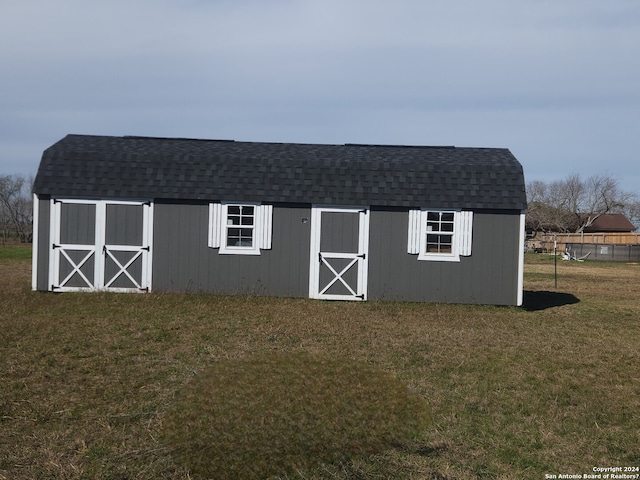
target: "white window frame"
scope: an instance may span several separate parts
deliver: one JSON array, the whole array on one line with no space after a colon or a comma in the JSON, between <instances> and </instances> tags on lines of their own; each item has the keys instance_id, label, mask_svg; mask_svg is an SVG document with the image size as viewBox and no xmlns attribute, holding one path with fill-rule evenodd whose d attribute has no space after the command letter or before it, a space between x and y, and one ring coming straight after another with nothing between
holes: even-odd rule
<instances>
[{"instance_id":1,"label":"white window frame","mask_svg":"<svg viewBox=\"0 0 640 480\"><path fill-rule=\"evenodd\" d=\"M220 233L221 233L220 247L219 254L260 255L260 251L258 239L258 234L262 226L260 221L259 208L259 204L251 203L240 203L231 202L222 204L221 219L222 220ZM248 207L253 207L253 225L230 224L230 218L229 207L235 207L239 208L240 213L237 215L242 216L242 210ZM227 244L230 229L247 230L252 230L251 245L237 246Z\"/></svg>"},{"instance_id":2,"label":"white window frame","mask_svg":"<svg viewBox=\"0 0 640 480\"><path fill-rule=\"evenodd\" d=\"M270 205L263 205L259 203L241 202L222 202L209 204L209 223L208 246L211 248L218 248L221 255L260 255L262 249L271 249L272 221L273 207ZM229 225L229 207L254 207L253 220L253 225L249 226L235 225ZM252 241L252 246L239 246L227 244L229 228L249 228L253 230Z\"/></svg>"},{"instance_id":3,"label":"white window frame","mask_svg":"<svg viewBox=\"0 0 640 480\"><path fill-rule=\"evenodd\" d=\"M457 230L458 224L457 220L458 212L450 210L440 210L430 209L428 210L421 210L420 221L420 239L418 260L449 261L459 261L460 257L458 251L458 241L459 233ZM452 225L452 232L438 230L431 232L427 226L429 214L437 214L441 216L444 214L453 214ZM428 252L427 249L428 244L427 239L430 234L439 235L451 235L451 252Z\"/></svg>"},{"instance_id":4,"label":"white window frame","mask_svg":"<svg viewBox=\"0 0 640 480\"><path fill-rule=\"evenodd\" d=\"M425 261L459 262L461 256L471 256L473 212L469 211L465 211L448 209L428 209L424 208L419 210L409 210L409 217L408 242L408 253L418 255L418 260ZM453 223L452 239L451 252L446 253L438 252L427 252L427 241L428 229L427 225L429 213L450 213L454 214ZM449 234L449 232L434 232L437 234Z\"/></svg>"}]
</instances>

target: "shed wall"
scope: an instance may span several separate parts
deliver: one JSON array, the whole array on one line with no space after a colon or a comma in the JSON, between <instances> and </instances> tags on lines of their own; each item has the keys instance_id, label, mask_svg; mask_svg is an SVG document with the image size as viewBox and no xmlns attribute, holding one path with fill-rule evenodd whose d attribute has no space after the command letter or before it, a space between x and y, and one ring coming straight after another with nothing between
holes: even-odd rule
<instances>
[{"instance_id":1,"label":"shed wall","mask_svg":"<svg viewBox=\"0 0 640 480\"><path fill-rule=\"evenodd\" d=\"M153 290L188 291L204 291L228 294L250 294L301 297L308 297L310 249L310 224L300 221L311 216L310 206L275 207L273 217L273 245L271 250L263 250L259 256L219 255L218 250L207 247L208 205L197 205L155 203ZM418 261L416 255L407 254L407 209L373 209L370 220L368 299L375 300L421 301L515 305L518 297L520 212L476 212L474 216L472 255L457 262Z\"/></svg>"},{"instance_id":2,"label":"shed wall","mask_svg":"<svg viewBox=\"0 0 640 480\"><path fill-rule=\"evenodd\" d=\"M459 262L418 261L416 255L407 255L407 211L375 210L371 212L369 262L369 298L375 300L430 301L434 302L512 305L517 305L519 278L520 213L486 212L474 212L472 256L462 257Z\"/></svg>"},{"instance_id":3,"label":"shed wall","mask_svg":"<svg viewBox=\"0 0 640 480\"><path fill-rule=\"evenodd\" d=\"M37 264L36 290L45 291L49 288L48 282L49 278L49 258L51 245L50 234L50 200L47 198L37 200L39 205L37 230L38 228L37 245Z\"/></svg>"},{"instance_id":4,"label":"shed wall","mask_svg":"<svg viewBox=\"0 0 640 480\"><path fill-rule=\"evenodd\" d=\"M262 250L260 255L220 255L219 250L207 247L208 229L208 204L194 205L174 203L156 203L154 216L153 290L197 292L202 291L226 294L250 294L301 297L308 297L310 228L310 222L303 223L302 218L310 219L310 207L273 207L273 242L271 250Z\"/></svg>"},{"instance_id":5,"label":"shed wall","mask_svg":"<svg viewBox=\"0 0 640 480\"><path fill-rule=\"evenodd\" d=\"M154 211L153 272L153 291L181 291L304 297L309 296L310 226L311 207L307 205L275 206L273 212L273 241L271 250L262 250L261 255L219 255L219 249L208 248L208 203L196 204L156 202ZM475 212L473 224L473 248L471 257L461 257L460 262L419 261L416 255L407 254L408 212L404 209L373 209L370 214L370 227L368 257L368 299L375 300L421 301L515 305L518 299L520 212ZM50 247L49 229L50 201L39 199L37 277L37 290L47 290Z\"/></svg>"}]
</instances>

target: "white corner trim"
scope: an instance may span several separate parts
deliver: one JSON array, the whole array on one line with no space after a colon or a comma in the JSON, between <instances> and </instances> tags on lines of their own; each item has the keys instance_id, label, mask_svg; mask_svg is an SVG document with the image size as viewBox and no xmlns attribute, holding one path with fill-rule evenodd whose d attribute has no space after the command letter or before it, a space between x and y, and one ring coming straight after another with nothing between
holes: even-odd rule
<instances>
[{"instance_id":1,"label":"white corner trim","mask_svg":"<svg viewBox=\"0 0 640 480\"><path fill-rule=\"evenodd\" d=\"M39 200L37 194L33 193L33 213L32 226L33 230L32 237L32 289L33 291L37 290L38 266L38 242L39 234L38 236L39 214Z\"/></svg>"},{"instance_id":2,"label":"white corner trim","mask_svg":"<svg viewBox=\"0 0 640 480\"><path fill-rule=\"evenodd\" d=\"M518 274L517 306L523 306L524 288L524 250L526 231L525 217L525 213L526 212L522 211L520 217L520 231L518 249L519 247Z\"/></svg>"}]
</instances>

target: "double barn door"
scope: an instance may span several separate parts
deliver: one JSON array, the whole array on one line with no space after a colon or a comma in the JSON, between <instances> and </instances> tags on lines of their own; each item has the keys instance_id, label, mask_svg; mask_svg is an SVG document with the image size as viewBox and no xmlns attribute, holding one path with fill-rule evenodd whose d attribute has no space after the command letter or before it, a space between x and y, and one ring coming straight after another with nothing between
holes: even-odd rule
<instances>
[{"instance_id":1,"label":"double barn door","mask_svg":"<svg viewBox=\"0 0 640 480\"><path fill-rule=\"evenodd\" d=\"M151 284L151 259L152 203L148 202L63 200L52 200L51 211L51 229L52 249L50 255L50 289L54 291L81 291L90 290L133 291L149 291Z\"/></svg>"}]
</instances>

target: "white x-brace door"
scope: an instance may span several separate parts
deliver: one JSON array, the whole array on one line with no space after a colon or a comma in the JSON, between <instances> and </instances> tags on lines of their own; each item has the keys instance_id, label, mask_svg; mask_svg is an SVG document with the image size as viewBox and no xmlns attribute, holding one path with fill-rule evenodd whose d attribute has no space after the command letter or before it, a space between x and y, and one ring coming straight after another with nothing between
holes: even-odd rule
<instances>
[{"instance_id":1,"label":"white x-brace door","mask_svg":"<svg viewBox=\"0 0 640 480\"><path fill-rule=\"evenodd\" d=\"M369 229L369 207L327 207L313 206L311 217L311 239L310 280L309 294L311 298L334 300L367 300L368 249Z\"/></svg>"},{"instance_id":2,"label":"white x-brace door","mask_svg":"<svg viewBox=\"0 0 640 480\"><path fill-rule=\"evenodd\" d=\"M125 292L136 291L149 291L151 287L151 253L153 202L62 199L51 200L50 235L52 242L52 248L50 256L50 289L54 291L85 291L104 290Z\"/></svg>"}]
</instances>

